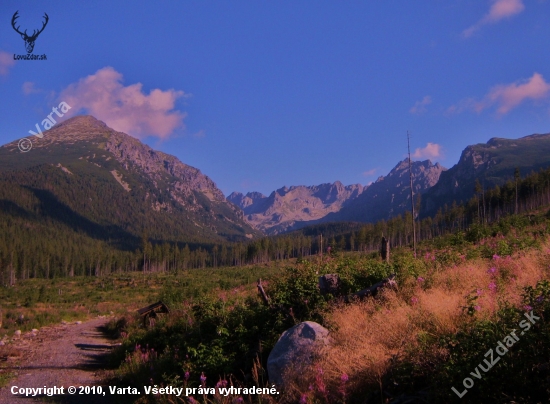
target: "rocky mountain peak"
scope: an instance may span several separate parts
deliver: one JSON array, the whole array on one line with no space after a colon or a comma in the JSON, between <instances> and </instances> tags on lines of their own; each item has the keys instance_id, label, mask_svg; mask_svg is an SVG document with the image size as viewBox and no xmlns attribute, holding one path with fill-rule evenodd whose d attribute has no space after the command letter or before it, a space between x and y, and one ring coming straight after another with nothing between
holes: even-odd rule
<instances>
[{"instance_id":1,"label":"rocky mountain peak","mask_svg":"<svg viewBox=\"0 0 550 404\"><path fill-rule=\"evenodd\" d=\"M84 115L71 118L54 126L40 137L32 137L32 150L24 155L24 160L18 153L17 145L8 144L0 149L0 169L17 166L25 169L43 164L60 168L63 172L84 178L102 178L103 184L115 193L121 191L128 196L112 198L131 198L129 203L142 204L140 212L150 211L179 216L180 223L187 223L192 229L182 229L183 234L188 230L206 237L220 238L219 234L229 234L245 238L256 232L242 220L242 211L226 201L225 197L213 181L199 170L183 163L177 157L153 149L132 136L111 129L104 123L91 116Z\"/></svg>"},{"instance_id":2,"label":"rocky mountain peak","mask_svg":"<svg viewBox=\"0 0 550 404\"><path fill-rule=\"evenodd\" d=\"M359 196L365 188L359 184L344 186L339 180L334 183L326 183L315 186L285 186L274 191L267 197L260 193L254 192L248 193L245 197L241 193L235 192L228 196L228 200L243 209L247 221L254 226L270 234L275 234L295 228L299 228L302 224L322 218L331 212L337 211L343 206Z\"/></svg>"},{"instance_id":3,"label":"rocky mountain peak","mask_svg":"<svg viewBox=\"0 0 550 404\"><path fill-rule=\"evenodd\" d=\"M59 129L64 128L65 130L82 131L87 131L95 129L97 130L106 129L111 129L103 122L90 115L79 115L68 119L55 125L52 129Z\"/></svg>"}]
</instances>

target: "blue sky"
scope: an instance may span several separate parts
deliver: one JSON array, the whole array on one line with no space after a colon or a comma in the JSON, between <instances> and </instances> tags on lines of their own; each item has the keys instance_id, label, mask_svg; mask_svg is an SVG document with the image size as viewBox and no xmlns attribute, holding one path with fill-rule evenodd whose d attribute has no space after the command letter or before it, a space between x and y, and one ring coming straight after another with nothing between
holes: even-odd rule
<instances>
[{"instance_id":1,"label":"blue sky","mask_svg":"<svg viewBox=\"0 0 550 404\"><path fill-rule=\"evenodd\" d=\"M174 155L211 177L227 196L231 191L268 193L285 185L312 185L336 181L366 184L387 173L406 154L406 130L411 132L411 147L417 159L431 158L449 168L456 163L464 147L496 137L513 138L550 131L550 0L303 1L96 1L90 2L2 0L0 10L0 144L24 137L63 100L73 107L69 113L88 113L160 150ZM19 11L18 25L29 32L41 27L45 11L50 21L36 41L34 55L47 54L47 61L13 61L13 54L26 54L23 40L10 26L14 11Z\"/></svg>"}]
</instances>

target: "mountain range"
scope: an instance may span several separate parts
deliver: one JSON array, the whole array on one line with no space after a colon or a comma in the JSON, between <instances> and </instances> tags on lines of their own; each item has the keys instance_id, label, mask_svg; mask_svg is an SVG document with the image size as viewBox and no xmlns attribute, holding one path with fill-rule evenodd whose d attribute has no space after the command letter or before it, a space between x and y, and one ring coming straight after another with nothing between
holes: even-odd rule
<instances>
[{"instance_id":1,"label":"mountain range","mask_svg":"<svg viewBox=\"0 0 550 404\"><path fill-rule=\"evenodd\" d=\"M321 223L346 221L361 222L374 222L401 214L411 209L409 167L407 158L397 164L386 176L382 176L366 187L358 184L346 186L338 182L316 186L298 186L284 187L274 191L267 197L257 192L251 192L245 195L235 192L228 196L228 200L241 208L244 212L246 220L254 227L268 234L275 234ZM415 200L415 204L421 217L432 215L446 204L450 206L454 202L464 202L474 196L474 188L477 180L484 189L503 184L512 179L516 168L524 175L536 170L550 166L550 134L536 134L516 139L491 138L487 143L468 146L464 150L458 163L448 170L438 163L434 164L429 160L411 162Z\"/></svg>"},{"instance_id":2,"label":"mountain range","mask_svg":"<svg viewBox=\"0 0 550 404\"><path fill-rule=\"evenodd\" d=\"M299 228L304 224L316 223L331 213L338 212L364 192L367 187L357 184L346 186L338 181L332 184L328 183L315 186L299 186L283 187L271 193L268 197L258 192L252 192L244 195L235 191L227 197L228 200L241 208L245 215L245 219L254 227L268 234L275 234Z\"/></svg>"},{"instance_id":3,"label":"mountain range","mask_svg":"<svg viewBox=\"0 0 550 404\"><path fill-rule=\"evenodd\" d=\"M397 164L387 176L381 176L373 183L367 186L357 184L345 186L340 181L314 186L298 186L284 187L274 191L267 197L257 192L252 192L245 195L235 192L228 196L228 200L241 208L244 212L246 220L254 227L270 235L298 229L309 225L328 222L341 221L371 222L401 214L410 208L410 183L408 158ZM421 193L434 185L445 168L438 163L434 165L430 160L419 162L412 162L411 167L413 174L413 186L415 193Z\"/></svg>"},{"instance_id":4,"label":"mountain range","mask_svg":"<svg viewBox=\"0 0 550 404\"><path fill-rule=\"evenodd\" d=\"M257 192L243 193L234 192L226 198L209 177L171 155L155 150L129 135L114 130L92 116L78 116L60 123L44 133L42 138L32 137L33 149L21 154L16 141L0 147L0 213L4 219L38 229L53 225L62 227L70 234L82 234L134 251L145 237L153 242L220 243L228 241L244 241L264 235L279 234L308 226L332 222L374 222L402 214L411 208L408 159L401 160L389 173L366 186L360 184L344 185L340 182L308 186L301 185L279 188L267 196ZM550 166L550 134L536 134L517 139L492 138L486 143L466 147L458 163L449 169L428 160L411 162L415 200L421 216L431 215L444 205L469 200L474 194L474 186L477 180L486 188L512 180L517 167L523 175Z\"/></svg>"}]
</instances>

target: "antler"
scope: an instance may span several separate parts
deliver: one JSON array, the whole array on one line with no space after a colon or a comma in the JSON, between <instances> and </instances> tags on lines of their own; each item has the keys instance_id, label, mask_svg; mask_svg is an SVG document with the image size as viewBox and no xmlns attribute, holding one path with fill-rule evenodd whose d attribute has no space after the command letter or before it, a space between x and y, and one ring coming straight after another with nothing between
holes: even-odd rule
<instances>
[{"instance_id":1,"label":"antler","mask_svg":"<svg viewBox=\"0 0 550 404\"><path fill-rule=\"evenodd\" d=\"M25 33L19 31L19 27L17 27L15 26L16 20L19 16L18 15L18 11L15 12L12 18L11 24L15 31L21 35L26 35L26 30Z\"/></svg>"},{"instance_id":2,"label":"antler","mask_svg":"<svg viewBox=\"0 0 550 404\"><path fill-rule=\"evenodd\" d=\"M47 24L49 20L47 13L43 13L46 15L44 15L45 23L44 21L43 26L37 33L35 29L33 32L32 38L35 38L43 31Z\"/></svg>"},{"instance_id":3,"label":"antler","mask_svg":"<svg viewBox=\"0 0 550 404\"><path fill-rule=\"evenodd\" d=\"M17 18L19 18L18 14L18 10L13 16L11 22L12 26L16 32L30 39L34 39L43 31L47 24L49 20L49 16L45 13L44 12L44 17L45 21L43 23L43 27L39 30L34 30L32 36L29 37L27 34L27 30L24 32L19 31L19 26L17 27L15 26Z\"/></svg>"}]
</instances>

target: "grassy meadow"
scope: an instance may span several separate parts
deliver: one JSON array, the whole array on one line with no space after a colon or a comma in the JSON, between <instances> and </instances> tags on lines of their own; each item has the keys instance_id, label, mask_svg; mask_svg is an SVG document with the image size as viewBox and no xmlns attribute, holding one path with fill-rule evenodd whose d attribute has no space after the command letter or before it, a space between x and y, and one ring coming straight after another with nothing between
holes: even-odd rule
<instances>
[{"instance_id":1,"label":"grassy meadow","mask_svg":"<svg viewBox=\"0 0 550 404\"><path fill-rule=\"evenodd\" d=\"M212 403L253 402L321 403L437 402L459 400L452 387L463 393L463 379L476 371L486 352L509 334L531 310L540 318L497 364L483 372L460 402L546 402L550 396L544 380L550 375L550 327L547 321L550 311L550 254L548 215L541 213L528 216L510 216L491 226L473 226L467 233L459 233L421 243L415 258L409 248L393 250L391 264L386 264L373 254L338 253L301 260L286 266L265 285L272 304L268 307L261 302L253 285L239 289L214 289L193 300L181 297L174 298L175 310L148 329L133 317L125 316L111 322L110 326L118 335L122 344L113 355L112 381L138 386L151 384L187 387L213 386L267 387L266 361L270 351L283 331L303 321L315 321L330 329L332 343L317 355L313 362L297 364L289 370L287 387L278 396L218 395L199 395L182 399L169 396L143 397L140 402L191 402ZM330 295L320 296L317 285L318 275L339 273L344 295L369 286L391 273L397 273L398 290L385 290L376 297L346 304Z\"/></svg>"}]
</instances>

